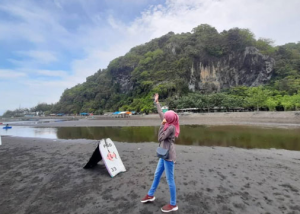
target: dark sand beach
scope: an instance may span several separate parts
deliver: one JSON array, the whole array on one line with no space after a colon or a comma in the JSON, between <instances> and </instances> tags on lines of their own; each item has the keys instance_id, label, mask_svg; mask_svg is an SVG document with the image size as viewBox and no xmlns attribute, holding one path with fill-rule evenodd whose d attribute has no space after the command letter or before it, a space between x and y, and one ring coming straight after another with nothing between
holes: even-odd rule
<instances>
[{"instance_id":1,"label":"dark sand beach","mask_svg":"<svg viewBox=\"0 0 300 214\"><path fill-rule=\"evenodd\" d=\"M82 169L97 145L98 141L92 140L59 140L13 137L4 136L0 148L0 214L7 214L16 213L20 214L31 213L76 213L80 214L105 213L161 213L160 208L170 201L168 187L164 174L155 196L155 203L143 204L139 201L147 192L151 184L157 161L155 150L157 143L115 143L128 171L111 179L102 161L94 170L86 170ZM177 197L179 209L176 213L273 213L300 213L300 152L274 149L266 150L254 149L250 150L235 148L188 146L177 146L177 162L175 166L175 179L177 187Z\"/></svg>"}]
</instances>

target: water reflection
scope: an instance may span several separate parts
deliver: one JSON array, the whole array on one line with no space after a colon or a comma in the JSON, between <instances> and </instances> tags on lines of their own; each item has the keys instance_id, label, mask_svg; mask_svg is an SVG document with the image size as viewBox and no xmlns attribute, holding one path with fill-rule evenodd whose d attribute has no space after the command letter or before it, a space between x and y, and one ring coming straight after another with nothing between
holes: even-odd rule
<instances>
[{"instance_id":1,"label":"water reflection","mask_svg":"<svg viewBox=\"0 0 300 214\"><path fill-rule=\"evenodd\" d=\"M158 127L61 127L63 128L58 128L57 133L57 138L62 139L97 139L110 138L115 141L124 142L157 142Z\"/></svg>"},{"instance_id":2,"label":"water reflection","mask_svg":"<svg viewBox=\"0 0 300 214\"><path fill-rule=\"evenodd\" d=\"M181 132L179 137L176 141L176 144L189 145L212 146L231 146L245 148L276 148L281 149L296 150L300 151L300 129L285 129L261 128L242 126L192 126L186 125L181 127ZM157 142L157 136L159 127L71 127L49 128L44 128L22 127L15 126L11 129L6 131L2 130L0 132L1 135L8 135L24 137L34 137L58 139L95 139L110 138L115 141L122 142Z\"/></svg>"},{"instance_id":3,"label":"water reflection","mask_svg":"<svg viewBox=\"0 0 300 214\"><path fill-rule=\"evenodd\" d=\"M0 130L0 135L5 136L11 136L26 137L45 138L56 139L57 137L57 128L38 128L22 126L13 126L12 129L6 130Z\"/></svg>"},{"instance_id":4,"label":"water reflection","mask_svg":"<svg viewBox=\"0 0 300 214\"><path fill-rule=\"evenodd\" d=\"M241 126L214 126L210 127L206 126L187 126L181 126L181 132L179 137L176 141L176 144L189 145L214 146L230 146L246 148L273 148L293 150L300 150L300 130L298 129L289 130L283 129L272 129ZM93 139L111 138L115 141L124 142L157 142L158 127L73 127L69 128L58 128L57 137L63 139L76 139L80 138Z\"/></svg>"}]
</instances>

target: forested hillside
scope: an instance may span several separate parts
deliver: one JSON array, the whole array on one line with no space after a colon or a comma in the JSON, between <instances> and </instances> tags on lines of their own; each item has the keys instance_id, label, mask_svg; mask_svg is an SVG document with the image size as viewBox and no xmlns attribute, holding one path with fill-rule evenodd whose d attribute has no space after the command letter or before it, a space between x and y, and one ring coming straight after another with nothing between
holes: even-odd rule
<instances>
[{"instance_id":1,"label":"forested hillside","mask_svg":"<svg viewBox=\"0 0 300 214\"><path fill-rule=\"evenodd\" d=\"M48 113L74 113L87 112L100 113L104 111L131 110L148 113L153 110L152 96L155 92L159 93L161 98L172 108L198 107L208 109L215 106L228 108L237 107L257 108L264 107L270 110L292 110L299 107L300 99L298 93L300 89L300 42L274 47L272 40L262 38L256 39L251 30L235 28L219 33L215 28L208 25L200 25L188 33L175 34L171 32L147 43L133 48L123 56L112 60L106 69L98 70L94 75L87 77L85 82L64 91L58 103L51 105L46 105ZM39 104L34 110L39 110Z\"/></svg>"}]
</instances>

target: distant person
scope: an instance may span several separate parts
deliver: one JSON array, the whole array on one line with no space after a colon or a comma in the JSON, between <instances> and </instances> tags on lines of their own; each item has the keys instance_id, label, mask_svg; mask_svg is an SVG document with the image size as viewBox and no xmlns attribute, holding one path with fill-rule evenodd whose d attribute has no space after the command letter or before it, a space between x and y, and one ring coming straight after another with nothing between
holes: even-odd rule
<instances>
[{"instance_id":1,"label":"distant person","mask_svg":"<svg viewBox=\"0 0 300 214\"><path fill-rule=\"evenodd\" d=\"M169 187L171 199L170 200L170 204L165 205L161 208L162 212L169 212L178 210L178 207L176 203L176 187L174 179L174 166L176 157L175 144L175 137L178 137L180 132L179 121L178 115L173 111L167 111L164 115L162 111L158 100L159 96L158 94L155 94L155 101L157 108L158 113L162 122L159 130L158 137L158 141L161 142L161 147L166 148L164 149L169 149L169 157L165 160L161 158L159 159L155 173L153 182L151 187L147 194L141 201L142 203L151 202L155 200L154 194L159 184L161 176L165 170L167 180Z\"/></svg>"},{"instance_id":2,"label":"distant person","mask_svg":"<svg viewBox=\"0 0 300 214\"><path fill-rule=\"evenodd\" d=\"M6 127L9 127L9 124L6 124Z\"/></svg>"}]
</instances>

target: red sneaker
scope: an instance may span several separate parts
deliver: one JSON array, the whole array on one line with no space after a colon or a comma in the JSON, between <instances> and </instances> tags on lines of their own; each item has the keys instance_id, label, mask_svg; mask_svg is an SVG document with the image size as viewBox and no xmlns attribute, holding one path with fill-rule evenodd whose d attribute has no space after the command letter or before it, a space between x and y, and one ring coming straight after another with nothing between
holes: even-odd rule
<instances>
[{"instance_id":1,"label":"red sneaker","mask_svg":"<svg viewBox=\"0 0 300 214\"><path fill-rule=\"evenodd\" d=\"M147 195L140 201L143 203L150 202L152 202L156 199L154 198L156 197Z\"/></svg>"},{"instance_id":2,"label":"red sneaker","mask_svg":"<svg viewBox=\"0 0 300 214\"><path fill-rule=\"evenodd\" d=\"M163 212L168 212L177 211L178 210L178 206L177 205L173 206L173 205L168 204L164 206L161 208L162 213Z\"/></svg>"}]
</instances>

